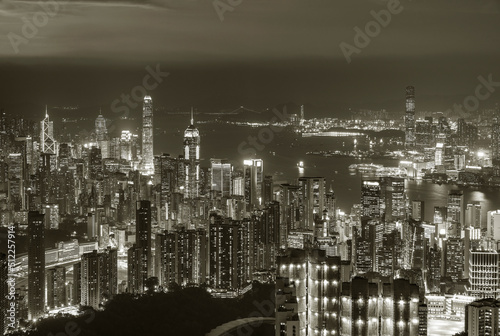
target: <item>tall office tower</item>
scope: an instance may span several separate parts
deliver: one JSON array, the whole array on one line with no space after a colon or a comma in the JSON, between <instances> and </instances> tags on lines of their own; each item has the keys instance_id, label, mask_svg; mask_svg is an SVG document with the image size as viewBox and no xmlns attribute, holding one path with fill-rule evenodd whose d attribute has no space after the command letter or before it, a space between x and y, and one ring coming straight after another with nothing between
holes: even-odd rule
<instances>
[{"instance_id":1,"label":"tall office tower","mask_svg":"<svg viewBox=\"0 0 500 336\"><path fill-rule=\"evenodd\" d=\"M405 182L404 178L390 177L383 177L381 181L384 190L385 198L385 218L386 222L398 221L399 220L404 220L406 216L406 201L405 186Z\"/></svg>"},{"instance_id":2,"label":"tall office tower","mask_svg":"<svg viewBox=\"0 0 500 336\"><path fill-rule=\"evenodd\" d=\"M108 158L110 157L109 152L109 146L107 129L106 124L106 119L101 115L103 114L99 114L95 121L95 125L96 139L98 146L101 150L102 156L103 159Z\"/></svg>"},{"instance_id":3,"label":"tall office tower","mask_svg":"<svg viewBox=\"0 0 500 336\"><path fill-rule=\"evenodd\" d=\"M8 298L9 294L8 285L9 276L8 265L8 259L6 254L0 252L0 282L1 280L0 287L0 309L2 313L0 315L0 334L4 335L7 330L8 325L9 321L7 319L7 312L9 308L9 302Z\"/></svg>"},{"instance_id":4,"label":"tall office tower","mask_svg":"<svg viewBox=\"0 0 500 336\"><path fill-rule=\"evenodd\" d=\"M432 117L427 117L423 120L417 120L415 128L415 142L416 146L420 149L429 148L433 146L433 137L432 128L433 122Z\"/></svg>"},{"instance_id":5,"label":"tall office tower","mask_svg":"<svg viewBox=\"0 0 500 336\"><path fill-rule=\"evenodd\" d=\"M172 157L168 154L164 153L161 155L155 157L156 166L155 168L156 184L161 184L161 200L160 202L163 207L168 201L168 198L172 193L177 192L178 177L178 173L177 169L178 161L175 157Z\"/></svg>"},{"instance_id":6,"label":"tall office tower","mask_svg":"<svg viewBox=\"0 0 500 336\"><path fill-rule=\"evenodd\" d=\"M260 159L250 159L248 160L244 160L244 192L245 200L247 204L247 211L251 211L255 207L259 207L262 203L262 185L264 177L263 168L263 161Z\"/></svg>"},{"instance_id":7,"label":"tall office tower","mask_svg":"<svg viewBox=\"0 0 500 336\"><path fill-rule=\"evenodd\" d=\"M39 174L39 190L41 198L41 203L44 204L51 203L53 200L53 193L52 191L54 179L53 175L54 173L51 168L52 157L55 155L46 153L42 153L40 157Z\"/></svg>"},{"instance_id":8,"label":"tall office tower","mask_svg":"<svg viewBox=\"0 0 500 336\"><path fill-rule=\"evenodd\" d=\"M465 331L468 336L492 336L500 334L500 301L494 298L485 298L473 302L465 306Z\"/></svg>"},{"instance_id":9,"label":"tall office tower","mask_svg":"<svg viewBox=\"0 0 500 336\"><path fill-rule=\"evenodd\" d=\"M244 249L242 244L249 239L243 239L242 231L243 227L238 222L234 222L227 218L225 219L215 214L210 215L208 251L209 249L209 281L212 286L217 288L232 289L242 288L246 284L245 271L246 268L244 263L246 259L243 254L248 253L248 248Z\"/></svg>"},{"instance_id":10,"label":"tall office tower","mask_svg":"<svg viewBox=\"0 0 500 336\"><path fill-rule=\"evenodd\" d=\"M263 182L262 186L263 200L263 204L268 204L268 203L273 201L274 187L273 181L273 177L271 176L265 176Z\"/></svg>"},{"instance_id":11,"label":"tall office tower","mask_svg":"<svg viewBox=\"0 0 500 336\"><path fill-rule=\"evenodd\" d=\"M56 155L57 153L57 145L54 136L53 121L50 121L49 115L48 115L47 106L46 109L45 117L40 123L40 128L41 152Z\"/></svg>"},{"instance_id":12,"label":"tall office tower","mask_svg":"<svg viewBox=\"0 0 500 336\"><path fill-rule=\"evenodd\" d=\"M442 166L444 163L444 150L445 152L444 144L441 142L437 142L435 148L435 154L434 158L435 166Z\"/></svg>"},{"instance_id":13,"label":"tall office tower","mask_svg":"<svg viewBox=\"0 0 500 336\"><path fill-rule=\"evenodd\" d=\"M327 256L325 250L315 249L310 250L296 249L287 249L285 254L277 257L277 277L289 278L290 283L295 283L295 291L297 306L295 313L299 320L299 326L295 334L299 336L325 335L327 331L329 335L340 335L340 329L339 320L340 312L339 304L340 298L341 265L340 257ZM286 330L282 335L293 335L292 330ZM282 326L278 325L276 330L280 330Z\"/></svg>"},{"instance_id":14,"label":"tall office tower","mask_svg":"<svg viewBox=\"0 0 500 336\"><path fill-rule=\"evenodd\" d=\"M160 285L167 289L170 284L175 283L184 286L188 284L203 284L206 280L207 242L207 237L205 229L191 230L186 230L183 228L179 230L157 234L155 241L156 246L155 251L155 275L158 279Z\"/></svg>"},{"instance_id":15,"label":"tall office tower","mask_svg":"<svg viewBox=\"0 0 500 336\"><path fill-rule=\"evenodd\" d=\"M118 270L117 266L118 260L117 250L109 248L100 254L96 249L92 252L83 254L81 261L81 305L88 306L98 309L104 303L118 293L117 289L118 285Z\"/></svg>"},{"instance_id":16,"label":"tall office tower","mask_svg":"<svg viewBox=\"0 0 500 336\"><path fill-rule=\"evenodd\" d=\"M11 153L7 155L8 173L8 184L9 188L8 193L9 201L13 206L15 211L20 211L23 207L24 191L25 173L25 169L24 158L22 153Z\"/></svg>"},{"instance_id":17,"label":"tall office tower","mask_svg":"<svg viewBox=\"0 0 500 336\"><path fill-rule=\"evenodd\" d=\"M305 118L305 112L304 105L301 105L300 112L300 124L303 125Z\"/></svg>"},{"instance_id":18,"label":"tall office tower","mask_svg":"<svg viewBox=\"0 0 500 336\"><path fill-rule=\"evenodd\" d=\"M398 335L412 336L427 335L426 330L427 315L418 313L426 306L419 300L419 287L405 279L397 279L392 283L384 283L380 288L379 284L360 277L354 277L352 281L342 283L342 291L340 303L340 318L341 322L340 335L357 335L361 336L382 335Z\"/></svg>"},{"instance_id":19,"label":"tall office tower","mask_svg":"<svg viewBox=\"0 0 500 336\"><path fill-rule=\"evenodd\" d=\"M481 208L481 203L479 202L471 202L473 203L468 203L465 212L465 227L471 227L479 229L482 227Z\"/></svg>"},{"instance_id":20,"label":"tall office tower","mask_svg":"<svg viewBox=\"0 0 500 336\"><path fill-rule=\"evenodd\" d=\"M81 301L81 262L73 265L73 280L72 295L72 299L71 304L74 305L80 305Z\"/></svg>"},{"instance_id":21,"label":"tall office tower","mask_svg":"<svg viewBox=\"0 0 500 336\"><path fill-rule=\"evenodd\" d=\"M446 276L451 278L455 282L463 278L464 269L465 265L464 254L464 241L460 238L447 238L444 243L444 250L445 257L443 261L445 266Z\"/></svg>"},{"instance_id":22,"label":"tall office tower","mask_svg":"<svg viewBox=\"0 0 500 336\"><path fill-rule=\"evenodd\" d=\"M442 261L442 252L436 244L428 250L427 258L427 264L426 271L427 269L426 277L427 287L430 292L438 292L440 285Z\"/></svg>"},{"instance_id":23,"label":"tall office tower","mask_svg":"<svg viewBox=\"0 0 500 336\"><path fill-rule=\"evenodd\" d=\"M194 122L193 111L191 111L191 123L185 131L184 134L184 148L185 170L185 190L184 194L186 198L195 198L199 196L200 169L199 165L200 161L200 137L199 130L195 127Z\"/></svg>"},{"instance_id":24,"label":"tall office tower","mask_svg":"<svg viewBox=\"0 0 500 336\"><path fill-rule=\"evenodd\" d=\"M253 246L252 247L254 263L253 264L254 269L267 270L275 268L275 262L280 240L280 202L274 201L267 204L267 207L262 210L259 214L252 215L252 220L250 242Z\"/></svg>"},{"instance_id":25,"label":"tall office tower","mask_svg":"<svg viewBox=\"0 0 500 336\"><path fill-rule=\"evenodd\" d=\"M127 265L128 263L127 272L128 292L134 294L142 294L145 290L147 276L144 271L143 261L146 257L146 253L144 249L135 244L127 250L127 254L128 258Z\"/></svg>"},{"instance_id":26,"label":"tall office tower","mask_svg":"<svg viewBox=\"0 0 500 336\"><path fill-rule=\"evenodd\" d=\"M103 167L101 149L97 147L93 146L90 151L89 155L88 174L89 179L95 180L102 179L103 177Z\"/></svg>"},{"instance_id":27,"label":"tall office tower","mask_svg":"<svg viewBox=\"0 0 500 336\"><path fill-rule=\"evenodd\" d=\"M424 201L418 200L412 200L411 203L411 216L413 220L418 221L424 221L425 212Z\"/></svg>"},{"instance_id":28,"label":"tall office tower","mask_svg":"<svg viewBox=\"0 0 500 336\"><path fill-rule=\"evenodd\" d=\"M284 249L287 247L287 241L288 233L292 230L299 229L298 219L299 220L298 214L299 208L299 193L300 187L295 185L283 184L279 187L281 188L279 196L280 198L280 218L280 226L281 224L280 233L280 247Z\"/></svg>"},{"instance_id":29,"label":"tall office tower","mask_svg":"<svg viewBox=\"0 0 500 336\"><path fill-rule=\"evenodd\" d=\"M141 173L144 175L153 175L154 173L153 140L153 105L152 98L148 95L144 96L143 109L143 116L142 139L142 169Z\"/></svg>"},{"instance_id":30,"label":"tall office tower","mask_svg":"<svg viewBox=\"0 0 500 336\"><path fill-rule=\"evenodd\" d=\"M362 216L365 217L376 218L380 218L383 213L382 206L382 193L381 189L380 180L379 179L375 180L362 180L361 194Z\"/></svg>"},{"instance_id":31,"label":"tall office tower","mask_svg":"<svg viewBox=\"0 0 500 336\"><path fill-rule=\"evenodd\" d=\"M467 294L479 298L497 297L500 293L500 268L499 261L500 263L499 253L495 250L487 250L471 249L468 262L469 264L469 285L467 288Z\"/></svg>"},{"instance_id":32,"label":"tall office tower","mask_svg":"<svg viewBox=\"0 0 500 336\"><path fill-rule=\"evenodd\" d=\"M123 130L121 133L120 142L120 158L129 161L133 159L132 150L133 136L134 136L131 132L127 130Z\"/></svg>"},{"instance_id":33,"label":"tall office tower","mask_svg":"<svg viewBox=\"0 0 500 336\"><path fill-rule=\"evenodd\" d=\"M433 222L435 224L442 224L446 222L447 218L446 219L447 213L447 207L434 207Z\"/></svg>"},{"instance_id":34,"label":"tall office tower","mask_svg":"<svg viewBox=\"0 0 500 336\"><path fill-rule=\"evenodd\" d=\"M464 118L459 118L457 121L457 138L458 136L457 144L460 146L466 146L467 144L467 123Z\"/></svg>"},{"instance_id":35,"label":"tall office tower","mask_svg":"<svg viewBox=\"0 0 500 336\"><path fill-rule=\"evenodd\" d=\"M336 217L336 199L335 194L332 187L330 185L330 188L325 197L325 207L327 211L328 216L330 220L334 220Z\"/></svg>"},{"instance_id":36,"label":"tall office tower","mask_svg":"<svg viewBox=\"0 0 500 336\"><path fill-rule=\"evenodd\" d=\"M300 229L311 230L315 233L315 226L317 222L321 221L323 213L325 209L325 203L326 185L325 178L321 177L298 177L299 196Z\"/></svg>"},{"instance_id":37,"label":"tall office tower","mask_svg":"<svg viewBox=\"0 0 500 336\"><path fill-rule=\"evenodd\" d=\"M143 253L141 253L141 259L140 264L141 272L145 280L152 275L151 242L152 225L151 220L151 202L149 201L142 200L137 202L136 213L136 247L143 249Z\"/></svg>"},{"instance_id":38,"label":"tall office tower","mask_svg":"<svg viewBox=\"0 0 500 336\"><path fill-rule=\"evenodd\" d=\"M486 235L487 237L492 239L495 241L499 241L500 239L500 210L495 210L493 211L488 211L487 214L487 231Z\"/></svg>"},{"instance_id":39,"label":"tall office tower","mask_svg":"<svg viewBox=\"0 0 500 336\"><path fill-rule=\"evenodd\" d=\"M467 146L471 152L473 151L477 142L477 136L478 134L476 126L466 122L463 118L457 120L457 129L458 145L463 146Z\"/></svg>"},{"instance_id":40,"label":"tall office tower","mask_svg":"<svg viewBox=\"0 0 500 336\"><path fill-rule=\"evenodd\" d=\"M464 225L464 196L462 190L450 190L448 197L447 211L448 231L448 235L455 237L460 236L460 231Z\"/></svg>"},{"instance_id":41,"label":"tall office tower","mask_svg":"<svg viewBox=\"0 0 500 336\"><path fill-rule=\"evenodd\" d=\"M406 89L406 97L405 120L405 144L406 148L411 148L415 146L415 88L412 86L407 86Z\"/></svg>"},{"instance_id":42,"label":"tall office tower","mask_svg":"<svg viewBox=\"0 0 500 336\"><path fill-rule=\"evenodd\" d=\"M498 117L493 119L491 134L491 154L492 162L494 166L499 166L500 164L500 121Z\"/></svg>"},{"instance_id":43,"label":"tall office tower","mask_svg":"<svg viewBox=\"0 0 500 336\"><path fill-rule=\"evenodd\" d=\"M210 159L211 169L211 178L210 185L211 190L215 191L218 195L224 197L228 197L231 195L232 187L232 174L233 168L231 164L228 160L214 159Z\"/></svg>"},{"instance_id":44,"label":"tall office tower","mask_svg":"<svg viewBox=\"0 0 500 336\"><path fill-rule=\"evenodd\" d=\"M47 270L47 308L51 309L64 306L67 304L66 297L66 267L56 267Z\"/></svg>"},{"instance_id":45,"label":"tall office tower","mask_svg":"<svg viewBox=\"0 0 500 336\"><path fill-rule=\"evenodd\" d=\"M31 320L37 319L42 316L43 316L45 307L45 269L44 218L45 218L44 214L37 211L30 211L28 214L28 318Z\"/></svg>"}]
</instances>

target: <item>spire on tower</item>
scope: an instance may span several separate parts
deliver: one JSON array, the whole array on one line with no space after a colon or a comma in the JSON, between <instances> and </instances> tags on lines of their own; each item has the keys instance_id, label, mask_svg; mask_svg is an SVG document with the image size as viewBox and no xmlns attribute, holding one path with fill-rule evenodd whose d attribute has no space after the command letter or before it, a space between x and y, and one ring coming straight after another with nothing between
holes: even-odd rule
<instances>
[{"instance_id":1,"label":"spire on tower","mask_svg":"<svg viewBox=\"0 0 500 336\"><path fill-rule=\"evenodd\" d=\"M46 113L45 117L48 118L48 108L46 104Z\"/></svg>"},{"instance_id":2,"label":"spire on tower","mask_svg":"<svg viewBox=\"0 0 500 336\"><path fill-rule=\"evenodd\" d=\"M191 125L194 125L193 108L192 106L191 109Z\"/></svg>"}]
</instances>

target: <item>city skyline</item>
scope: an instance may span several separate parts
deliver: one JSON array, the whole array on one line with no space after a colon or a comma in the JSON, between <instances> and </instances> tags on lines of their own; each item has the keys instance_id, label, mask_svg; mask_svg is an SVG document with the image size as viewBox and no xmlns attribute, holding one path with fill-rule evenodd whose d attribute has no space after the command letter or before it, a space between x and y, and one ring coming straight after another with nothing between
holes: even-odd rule
<instances>
[{"instance_id":1,"label":"city skyline","mask_svg":"<svg viewBox=\"0 0 500 336\"><path fill-rule=\"evenodd\" d=\"M32 1L0 0L0 313L0 334L13 336L78 335L110 336L155 335L221 336L225 335L284 336L492 336L500 333L500 47L500 0L338 0L152 0Z\"/></svg>"}]
</instances>

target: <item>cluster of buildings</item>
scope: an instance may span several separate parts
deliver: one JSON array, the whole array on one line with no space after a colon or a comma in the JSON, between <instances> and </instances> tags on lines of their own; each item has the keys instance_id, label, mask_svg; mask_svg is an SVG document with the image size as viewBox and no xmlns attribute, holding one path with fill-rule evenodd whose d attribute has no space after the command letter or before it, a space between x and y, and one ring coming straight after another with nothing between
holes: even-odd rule
<instances>
[{"instance_id":1,"label":"cluster of buildings","mask_svg":"<svg viewBox=\"0 0 500 336\"><path fill-rule=\"evenodd\" d=\"M204 164L200 159L201 138L193 117L184 134L180 155L153 155L153 100L146 95L143 105L141 137L124 130L119 137L110 137L104 116L99 115L88 138L59 142L47 111L39 125L19 119L7 119L3 113L0 134L0 226L15 225L17 232L28 237L28 254L18 258L18 271L27 278L26 296L18 295L18 317L33 321L44 317L49 310L73 305L101 309L114 295L125 292L137 295L178 286L208 286L213 296L230 297L243 293L253 281L276 282L276 335L427 335L427 318L445 315L466 316L468 328L480 328L485 315L474 310L496 304L489 301L500 296L500 271L498 245L500 238L500 210L488 212L485 226L481 217L481 204L466 204L462 191L451 191L443 207L435 207L433 219L425 218L425 201L408 199L403 178L391 176L364 178L360 186L361 200L347 214L337 208L335 194L323 176L302 176L289 183L277 183L265 173L263 159L249 158L238 164L219 158L212 158ZM444 120L415 121L415 95L413 87L408 87L405 120L407 149L417 157L420 149L435 143L433 158L442 160L435 168L448 163L449 129ZM53 252L46 243L46 237L68 222L80 230L79 241L64 243ZM457 139L473 147L473 125L461 122L461 130L469 135ZM120 278L120 266L125 264L127 277ZM424 137L422 127L428 127L432 136Z\"/></svg>"},{"instance_id":2,"label":"cluster of buildings","mask_svg":"<svg viewBox=\"0 0 500 336\"><path fill-rule=\"evenodd\" d=\"M451 182L463 185L476 185L499 186L500 176L500 126L498 105L491 118L482 118L478 115L473 118L447 118L444 113L438 113L431 116L426 116L417 119L415 111L415 88L409 85L406 89L406 107L404 123L406 160L401 162L400 166L406 168L411 178L421 178L445 183Z\"/></svg>"}]
</instances>

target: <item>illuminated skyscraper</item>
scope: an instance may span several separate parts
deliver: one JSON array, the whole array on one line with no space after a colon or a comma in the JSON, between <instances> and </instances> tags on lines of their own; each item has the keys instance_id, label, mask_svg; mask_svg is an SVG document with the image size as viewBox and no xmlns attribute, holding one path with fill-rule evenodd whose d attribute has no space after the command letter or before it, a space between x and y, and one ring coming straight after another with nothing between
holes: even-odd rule
<instances>
[{"instance_id":1,"label":"illuminated skyscraper","mask_svg":"<svg viewBox=\"0 0 500 336\"><path fill-rule=\"evenodd\" d=\"M185 190L184 194L186 198L195 198L199 196L200 169L199 165L200 155L200 135L198 129L194 125L193 111L191 111L191 123L185 131L184 134L184 149L185 169L186 173L185 178Z\"/></svg>"},{"instance_id":2,"label":"illuminated skyscraper","mask_svg":"<svg viewBox=\"0 0 500 336\"><path fill-rule=\"evenodd\" d=\"M66 298L66 267L58 267L52 268L47 270L47 307L51 308L64 306L67 303Z\"/></svg>"},{"instance_id":3,"label":"illuminated skyscraper","mask_svg":"<svg viewBox=\"0 0 500 336\"><path fill-rule=\"evenodd\" d=\"M341 262L340 257L327 256L325 250L315 249L311 250L293 249L287 249L286 253L277 257L277 277L286 278L295 285L296 306L294 312L299 321L298 329L295 323L296 330L285 330L277 335L295 335L299 336L320 335L340 335L340 299L341 277ZM282 329L278 324L276 330Z\"/></svg>"},{"instance_id":4,"label":"illuminated skyscraper","mask_svg":"<svg viewBox=\"0 0 500 336\"><path fill-rule=\"evenodd\" d=\"M45 118L41 122L41 126L40 130L41 130L40 136L41 144L41 149L43 153L57 154L56 142L54 139L53 121L50 121L47 109L47 106L46 109Z\"/></svg>"},{"instance_id":5,"label":"illuminated skyscraper","mask_svg":"<svg viewBox=\"0 0 500 336\"><path fill-rule=\"evenodd\" d=\"M382 208L382 195L380 182L377 178L377 180L362 180L361 196L362 212L362 216L367 217L373 218L375 217L380 218L383 212Z\"/></svg>"},{"instance_id":6,"label":"illuminated skyscraper","mask_svg":"<svg viewBox=\"0 0 500 336\"><path fill-rule=\"evenodd\" d=\"M134 293L143 293L147 278L151 276L152 265L151 252L151 202L146 200L137 201L136 214L136 243L128 251L128 272L129 292Z\"/></svg>"},{"instance_id":7,"label":"illuminated skyscraper","mask_svg":"<svg viewBox=\"0 0 500 336\"><path fill-rule=\"evenodd\" d=\"M300 177L298 180L298 184L300 188L299 193L299 202L300 224L301 229L316 231L316 225L321 219L323 214L323 210L325 210L325 201L326 183L324 177Z\"/></svg>"},{"instance_id":8,"label":"illuminated skyscraper","mask_svg":"<svg viewBox=\"0 0 500 336\"><path fill-rule=\"evenodd\" d=\"M149 96L145 96L143 106L143 118L142 141L142 175L153 175L154 173L153 141L153 111L152 98Z\"/></svg>"},{"instance_id":9,"label":"illuminated skyscraper","mask_svg":"<svg viewBox=\"0 0 500 336\"><path fill-rule=\"evenodd\" d=\"M224 197L228 197L231 195L232 187L231 189L232 175L232 167L231 163L227 160L215 159L210 159L211 167L211 190Z\"/></svg>"},{"instance_id":10,"label":"illuminated skyscraper","mask_svg":"<svg viewBox=\"0 0 500 336\"><path fill-rule=\"evenodd\" d=\"M44 236L44 214L34 211L30 211L28 215L28 319L37 319L44 314L45 302L45 259Z\"/></svg>"},{"instance_id":11,"label":"illuminated skyscraper","mask_svg":"<svg viewBox=\"0 0 500 336\"><path fill-rule=\"evenodd\" d=\"M260 159L251 159L249 160L244 160L244 178L245 188L244 190L245 200L247 204L247 210L249 211L255 206L260 206L262 203L262 185L264 177L263 170L263 161Z\"/></svg>"},{"instance_id":12,"label":"illuminated skyscraper","mask_svg":"<svg viewBox=\"0 0 500 336\"><path fill-rule=\"evenodd\" d=\"M465 212L465 227L467 227L471 226L475 228L481 228L482 224L481 211L481 203L479 202L470 202L472 203L468 203Z\"/></svg>"},{"instance_id":13,"label":"illuminated skyscraper","mask_svg":"<svg viewBox=\"0 0 500 336\"><path fill-rule=\"evenodd\" d=\"M415 146L416 137L415 130L415 88L412 86L408 86L406 89L406 98L405 121L405 144L408 149Z\"/></svg>"},{"instance_id":14,"label":"illuminated skyscraper","mask_svg":"<svg viewBox=\"0 0 500 336\"><path fill-rule=\"evenodd\" d=\"M500 163L500 122L499 118L494 118L491 133L491 155L492 161L494 166L498 166Z\"/></svg>"},{"instance_id":15,"label":"illuminated skyscraper","mask_svg":"<svg viewBox=\"0 0 500 336\"><path fill-rule=\"evenodd\" d=\"M82 255L80 270L81 274L81 305L90 306L96 309L108 299L112 298L117 292L118 276L117 269L118 254L116 249L109 248L100 253L96 250L90 253L86 253Z\"/></svg>"},{"instance_id":16,"label":"illuminated skyscraper","mask_svg":"<svg viewBox=\"0 0 500 336\"><path fill-rule=\"evenodd\" d=\"M106 120L100 113L99 115L95 121L95 126L96 138L98 146L101 150L102 158L108 158L109 156L109 147L107 130L106 125Z\"/></svg>"}]
</instances>

